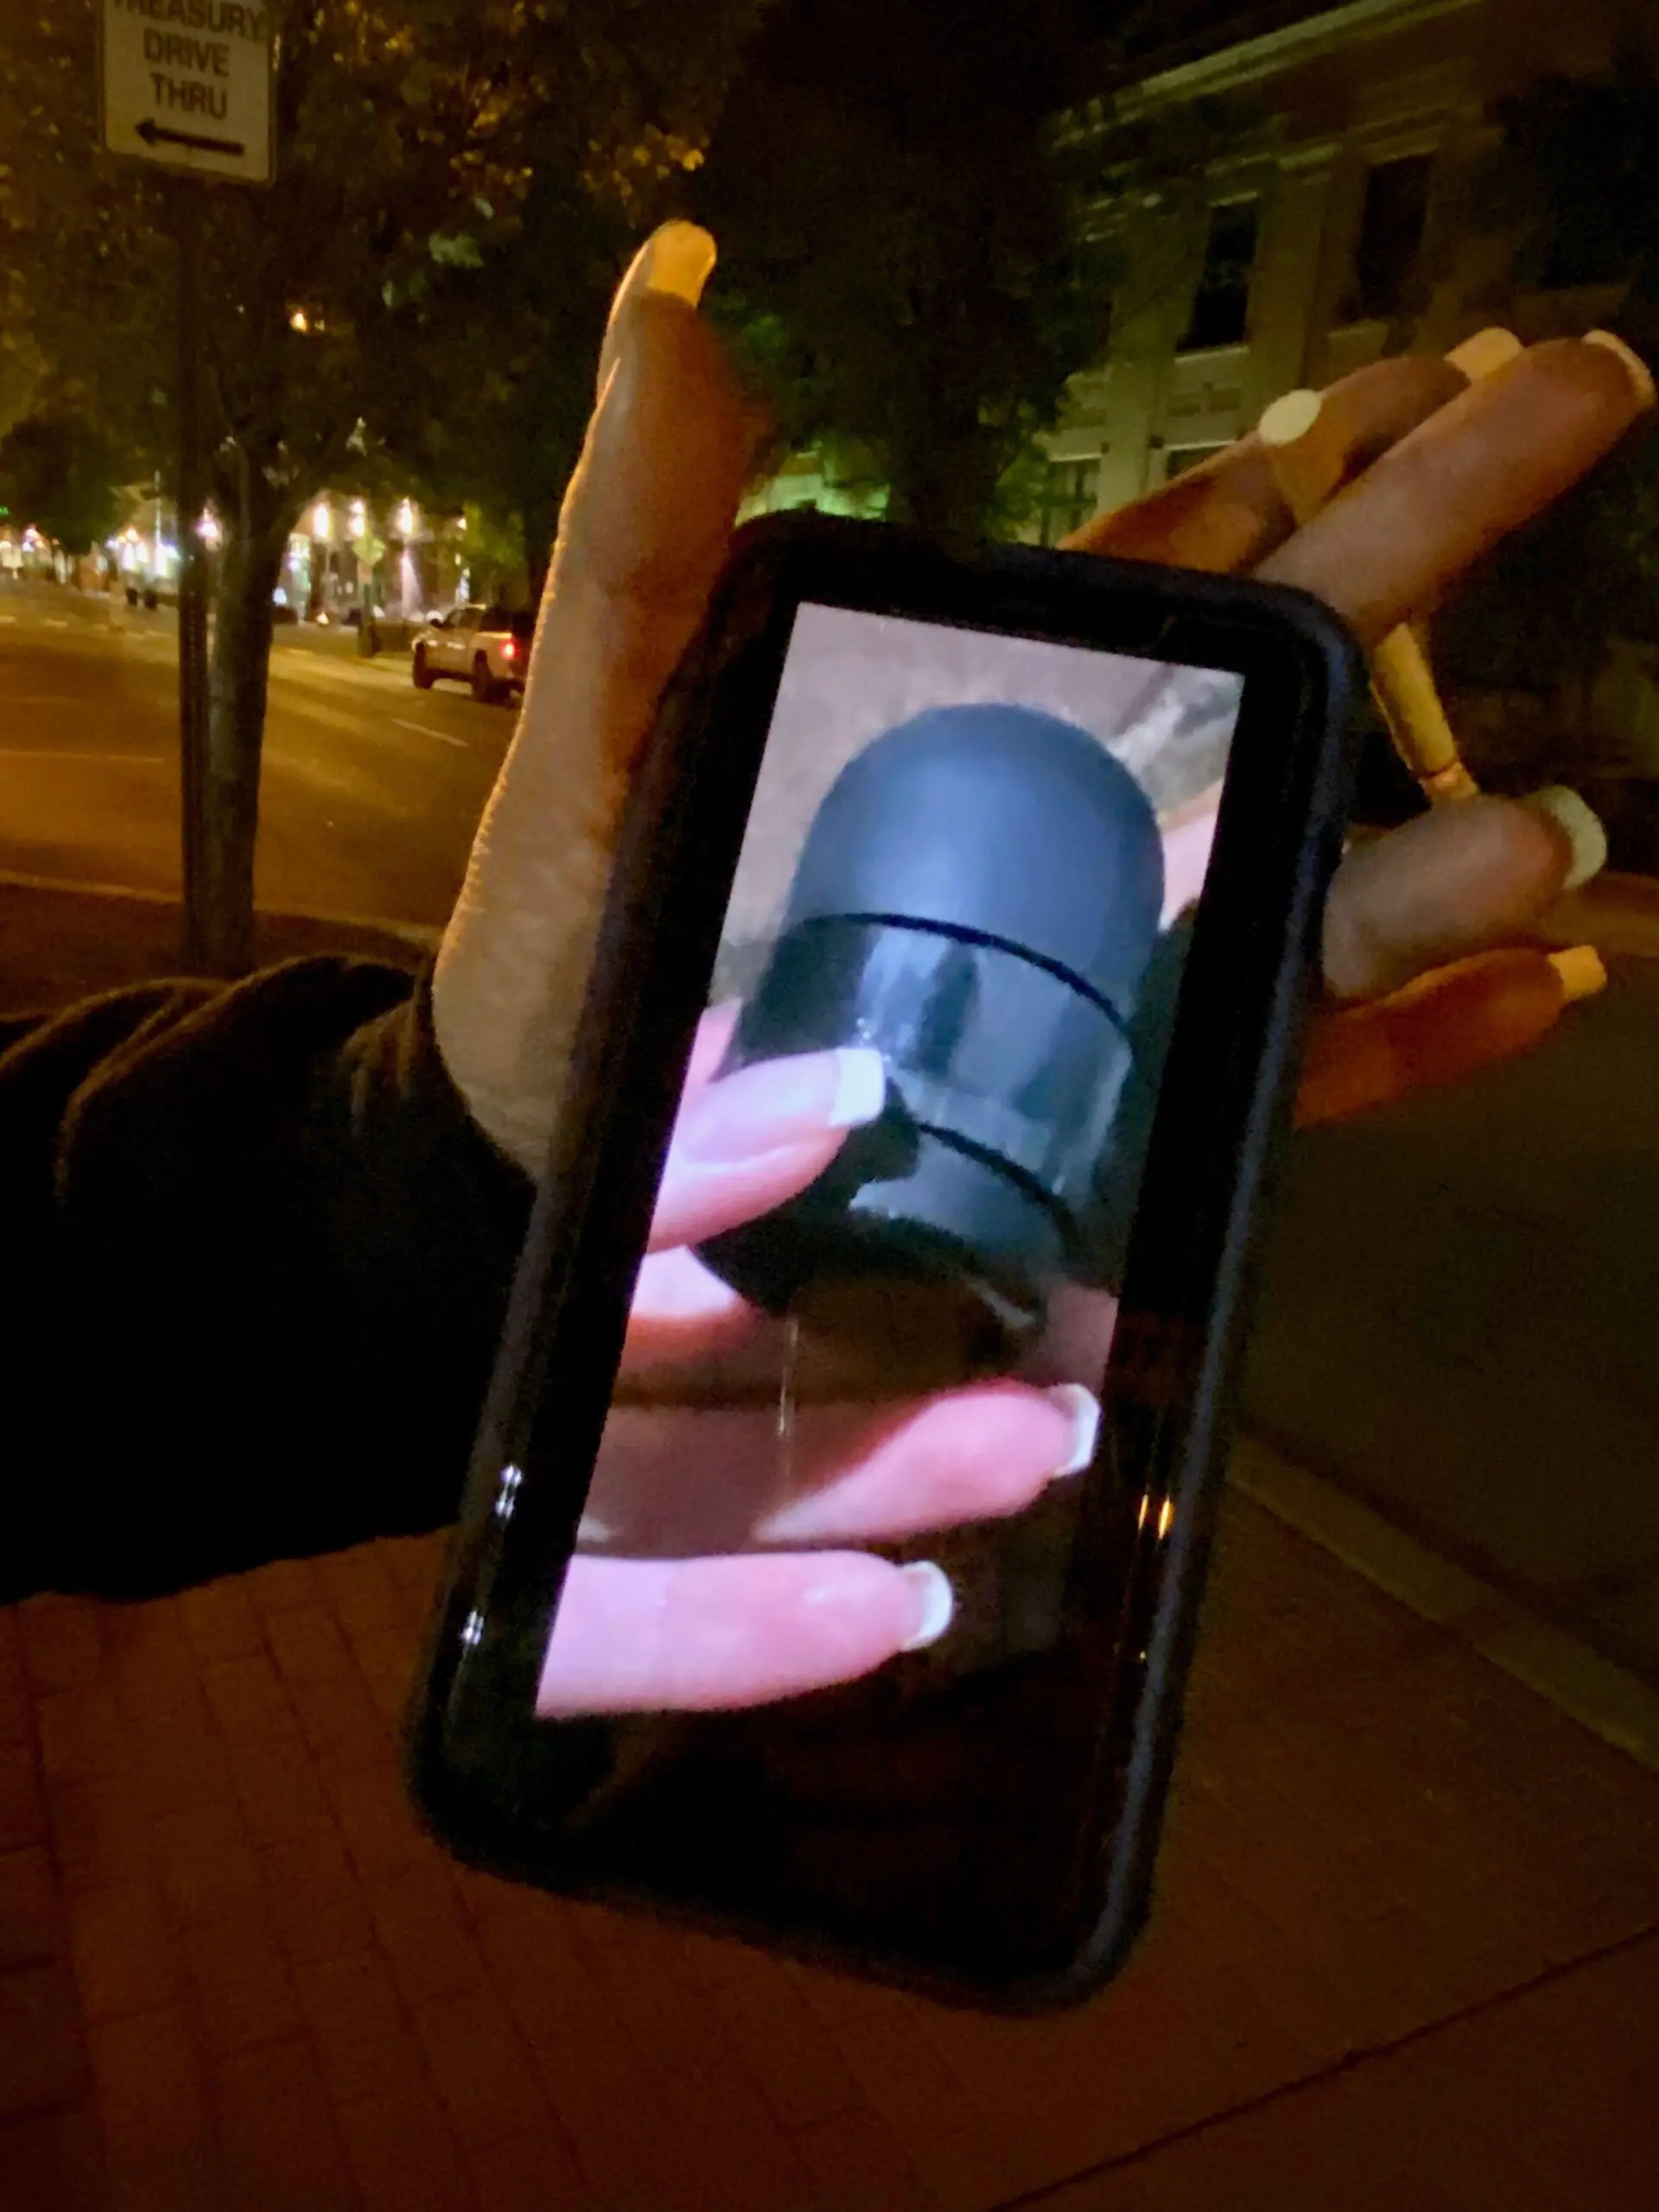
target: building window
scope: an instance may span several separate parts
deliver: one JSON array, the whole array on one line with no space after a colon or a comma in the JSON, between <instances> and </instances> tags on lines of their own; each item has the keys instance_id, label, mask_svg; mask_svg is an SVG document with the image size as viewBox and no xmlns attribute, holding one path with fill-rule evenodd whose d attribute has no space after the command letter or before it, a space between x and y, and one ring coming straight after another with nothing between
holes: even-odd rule
<instances>
[{"instance_id":1,"label":"building window","mask_svg":"<svg viewBox=\"0 0 1659 2212\"><path fill-rule=\"evenodd\" d=\"M1258 245L1259 204L1253 199L1229 202L1211 209L1202 268L1188 325L1179 351L1195 351L1242 343L1246 336L1250 283Z\"/></svg>"},{"instance_id":2,"label":"building window","mask_svg":"<svg viewBox=\"0 0 1659 2212\"><path fill-rule=\"evenodd\" d=\"M1164 477L1166 481L1172 480L1193 466L1225 449L1224 443L1206 443L1171 448L1166 450L1165 457Z\"/></svg>"},{"instance_id":3,"label":"building window","mask_svg":"<svg viewBox=\"0 0 1659 2212\"><path fill-rule=\"evenodd\" d=\"M1421 248L1427 210L1433 156L1421 154L1377 164L1368 173L1354 256L1352 281L1338 320L1345 323L1395 318L1405 308Z\"/></svg>"},{"instance_id":4,"label":"building window","mask_svg":"<svg viewBox=\"0 0 1659 2212\"><path fill-rule=\"evenodd\" d=\"M1098 458L1049 463L1045 478L1039 541L1046 546L1053 546L1094 517L1098 501L1100 463Z\"/></svg>"}]
</instances>

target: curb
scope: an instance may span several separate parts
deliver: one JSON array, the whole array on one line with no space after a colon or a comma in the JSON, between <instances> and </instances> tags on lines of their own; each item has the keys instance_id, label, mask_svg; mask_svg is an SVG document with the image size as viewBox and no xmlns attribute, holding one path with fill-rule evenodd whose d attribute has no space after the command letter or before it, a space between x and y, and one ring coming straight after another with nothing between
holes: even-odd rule
<instances>
[{"instance_id":1,"label":"curb","mask_svg":"<svg viewBox=\"0 0 1659 2212\"><path fill-rule=\"evenodd\" d=\"M1330 1483L1252 1437L1244 1436L1235 1451L1227 1478L1232 1487L1389 1596L1521 1682L1559 1711L1650 1770L1659 1771L1659 1691L1404 1533Z\"/></svg>"},{"instance_id":2,"label":"curb","mask_svg":"<svg viewBox=\"0 0 1659 2212\"><path fill-rule=\"evenodd\" d=\"M12 889L104 900L138 902L148 906L175 907L181 903L177 893L120 885L43 877L0 869L0 890ZM371 931L397 938L426 953L435 950L442 938L441 928L376 917L316 912L303 909L257 909L276 918L287 918L330 928L342 928Z\"/></svg>"}]
</instances>

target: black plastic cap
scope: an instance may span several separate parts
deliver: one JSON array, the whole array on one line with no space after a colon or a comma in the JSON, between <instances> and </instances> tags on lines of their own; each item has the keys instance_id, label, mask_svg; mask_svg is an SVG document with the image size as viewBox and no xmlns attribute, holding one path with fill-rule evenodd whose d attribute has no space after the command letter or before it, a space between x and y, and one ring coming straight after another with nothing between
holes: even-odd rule
<instances>
[{"instance_id":1,"label":"black plastic cap","mask_svg":"<svg viewBox=\"0 0 1659 2212\"><path fill-rule=\"evenodd\" d=\"M807 921L855 915L902 917L910 926L933 926L999 940L1075 976L1124 1018L1157 934L1163 899L1162 849L1151 806L1130 772L1084 731L1052 715L1014 704L972 704L930 709L887 732L848 764L820 808L803 852L783 924L784 933Z\"/></svg>"}]
</instances>

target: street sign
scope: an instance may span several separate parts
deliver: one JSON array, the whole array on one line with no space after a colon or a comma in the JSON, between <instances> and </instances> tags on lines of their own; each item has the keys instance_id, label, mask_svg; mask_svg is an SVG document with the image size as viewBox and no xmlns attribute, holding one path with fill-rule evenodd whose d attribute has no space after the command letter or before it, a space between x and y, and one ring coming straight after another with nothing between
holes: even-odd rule
<instances>
[{"instance_id":1,"label":"street sign","mask_svg":"<svg viewBox=\"0 0 1659 2212\"><path fill-rule=\"evenodd\" d=\"M271 181L273 153L270 9L240 0L100 0L100 67L103 145L110 151L198 175L262 184Z\"/></svg>"}]
</instances>

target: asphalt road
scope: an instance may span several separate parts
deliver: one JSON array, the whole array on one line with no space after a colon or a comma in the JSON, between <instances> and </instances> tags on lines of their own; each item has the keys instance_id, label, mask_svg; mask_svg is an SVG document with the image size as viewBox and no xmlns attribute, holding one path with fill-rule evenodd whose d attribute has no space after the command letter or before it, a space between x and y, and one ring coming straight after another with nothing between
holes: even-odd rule
<instances>
[{"instance_id":1,"label":"asphalt road","mask_svg":"<svg viewBox=\"0 0 1659 2212\"><path fill-rule=\"evenodd\" d=\"M1248 1399L1251 1424L1352 1493L1616 1658L1659 1679L1659 958L1615 959L1612 984L1525 1063L1357 1125L1299 1140L1266 1286ZM440 925L458 887L474 826L513 727L510 711L476 705L459 686L416 694L405 669L359 663L289 636L274 653L258 876L259 903L272 910ZM177 888L177 756L170 619L118 616L68 592L0 588L0 871L167 892Z\"/></svg>"},{"instance_id":2,"label":"asphalt road","mask_svg":"<svg viewBox=\"0 0 1659 2212\"><path fill-rule=\"evenodd\" d=\"M281 634L272 658L257 877L257 901L269 910L442 925L458 888L475 823L513 729L510 709L477 705L459 684L415 691L405 664L371 664ZM148 616L62 588L0 585L0 871L175 893L179 887L179 781L174 619L164 611Z\"/></svg>"}]
</instances>

